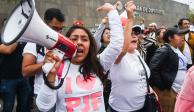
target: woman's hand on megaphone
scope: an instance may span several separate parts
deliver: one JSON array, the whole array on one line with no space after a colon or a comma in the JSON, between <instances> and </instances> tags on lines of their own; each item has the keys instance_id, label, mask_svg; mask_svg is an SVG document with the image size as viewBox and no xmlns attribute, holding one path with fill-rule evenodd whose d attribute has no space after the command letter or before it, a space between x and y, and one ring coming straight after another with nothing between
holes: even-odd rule
<instances>
[{"instance_id":1,"label":"woman's hand on megaphone","mask_svg":"<svg viewBox=\"0 0 194 112\"><path fill-rule=\"evenodd\" d=\"M49 63L54 64L51 69L48 73L47 77L48 81L48 82L53 83L55 82L55 78L56 76L61 63L61 59L57 56L55 54L54 55L52 51L48 51L46 54L43 63L44 61L44 63L43 67L44 65Z\"/></svg>"}]
</instances>

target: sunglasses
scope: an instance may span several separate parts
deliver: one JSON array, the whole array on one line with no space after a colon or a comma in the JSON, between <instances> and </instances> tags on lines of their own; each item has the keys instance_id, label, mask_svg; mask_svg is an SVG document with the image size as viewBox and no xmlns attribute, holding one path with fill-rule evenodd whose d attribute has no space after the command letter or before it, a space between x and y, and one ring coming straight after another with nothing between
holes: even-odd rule
<instances>
[{"instance_id":1,"label":"sunglasses","mask_svg":"<svg viewBox=\"0 0 194 112\"><path fill-rule=\"evenodd\" d=\"M131 35L133 35L137 36L141 34L141 32L138 32L132 31Z\"/></svg>"}]
</instances>

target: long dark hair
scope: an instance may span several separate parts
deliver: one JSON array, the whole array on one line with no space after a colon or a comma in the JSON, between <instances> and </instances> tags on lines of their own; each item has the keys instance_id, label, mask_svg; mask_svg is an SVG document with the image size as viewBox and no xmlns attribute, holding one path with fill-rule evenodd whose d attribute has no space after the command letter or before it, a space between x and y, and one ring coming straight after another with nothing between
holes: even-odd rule
<instances>
[{"instance_id":1,"label":"long dark hair","mask_svg":"<svg viewBox=\"0 0 194 112\"><path fill-rule=\"evenodd\" d=\"M88 54L84 60L84 63L80 66L79 71L79 72L83 74L85 80L90 79L92 77L93 77L91 73L95 73L100 79L100 80L104 83L106 79L104 72L104 70L100 63L98 58L97 57L97 46L93 36L90 32L89 30L82 26L73 26L67 31L66 36L69 37L70 37L73 32L77 29L81 29L85 31L87 34L89 38L90 43L89 50Z\"/></svg>"},{"instance_id":2,"label":"long dark hair","mask_svg":"<svg viewBox=\"0 0 194 112\"><path fill-rule=\"evenodd\" d=\"M103 31L101 36L101 40L99 40L103 43L104 43L103 40L103 35L106 30L109 30L110 32L110 28L108 27L106 27Z\"/></svg>"}]
</instances>

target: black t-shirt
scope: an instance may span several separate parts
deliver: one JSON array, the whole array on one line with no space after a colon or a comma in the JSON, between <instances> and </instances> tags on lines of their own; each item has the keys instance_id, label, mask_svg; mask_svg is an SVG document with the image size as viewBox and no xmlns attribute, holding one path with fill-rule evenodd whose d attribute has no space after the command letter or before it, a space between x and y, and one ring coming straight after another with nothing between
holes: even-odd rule
<instances>
[{"instance_id":1,"label":"black t-shirt","mask_svg":"<svg viewBox=\"0 0 194 112\"><path fill-rule=\"evenodd\" d=\"M16 48L13 52L12 54L8 55L4 55L4 58L1 64L0 69L0 76L1 74L0 78L3 79L11 79L22 78L22 65L23 55L22 57L23 50L26 44L27 43L18 43L17 47Z\"/></svg>"}]
</instances>

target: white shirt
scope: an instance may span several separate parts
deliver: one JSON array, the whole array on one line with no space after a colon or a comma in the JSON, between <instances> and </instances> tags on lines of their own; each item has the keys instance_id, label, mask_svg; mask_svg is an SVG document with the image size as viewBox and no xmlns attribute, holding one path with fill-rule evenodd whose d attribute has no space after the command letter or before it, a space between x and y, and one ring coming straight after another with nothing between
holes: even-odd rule
<instances>
[{"instance_id":1,"label":"white shirt","mask_svg":"<svg viewBox=\"0 0 194 112\"><path fill-rule=\"evenodd\" d=\"M185 42L184 46L183 53L186 57L188 61L188 64L192 64L191 51L190 53L189 45L187 44L189 38L189 34L188 32L185 36L185 39L187 42Z\"/></svg>"},{"instance_id":2,"label":"white shirt","mask_svg":"<svg viewBox=\"0 0 194 112\"><path fill-rule=\"evenodd\" d=\"M34 55L36 58L36 63L39 63L43 61L44 58L45 57L40 54L38 52L37 54L36 45L37 44L28 42L25 47L23 51L23 55L25 55L27 53ZM42 71L40 72L36 74L35 73L34 86L34 94L38 94L39 91L43 82L43 75Z\"/></svg>"},{"instance_id":3,"label":"white shirt","mask_svg":"<svg viewBox=\"0 0 194 112\"><path fill-rule=\"evenodd\" d=\"M57 90L53 90L49 88L44 84L43 84L39 93L36 100L36 103L39 109L39 110L44 112L49 110L50 109L56 104L56 112L81 112L79 111L88 112L105 112L104 104L103 100L103 87L101 82L97 76L93 78L91 79L93 80L84 81L83 79L83 75L78 72L79 70L79 65L75 65L71 64L70 67L69 71L66 78L65 79L63 84L62 87ZM101 64L105 71L108 71L114 63L116 59L120 53L123 45L123 30L121 25L121 21L117 11L113 10L108 13L109 23L111 31L110 30L111 39L110 37L110 42L106 49L100 54L99 55L99 59ZM66 74L68 64L65 61L65 66L63 70L62 75Z\"/></svg>"},{"instance_id":4,"label":"white shirt","mask_svg":"<svg viewBox=\"0 0 194 112\"><path fill-rule=\"evenodd\" d=\"M177 93L179 93L183 84L185 77L187 69L188 60L187 59L178 48L174 48L172 45L171 47L176 54L177 52L179 59L179 64L177 74L174 81L172 85L172 89Z\"/></svg>"},{"instance_id":5,"label":"white shirt","mask_svg":"<svg viewBox=\"0 0 194 112\"><path fill-rule=\"evenodd\" d=\"M117 111L122 112L128 112L138 110L142 108L144 104L145 98L147 91L146 76L145 71L138 57L138 55L140 56L139 52L136 49L134 53L128 53L124 56L119 64L114 64L110 70L110 77L112 84L111 91L109 99L109 103L112 108ZM143 62L147 72L149 78L150 74L150 71L148 67L145 62ZM142 57L141 60L143 61Z\"/></svg>"}]
</instances>

